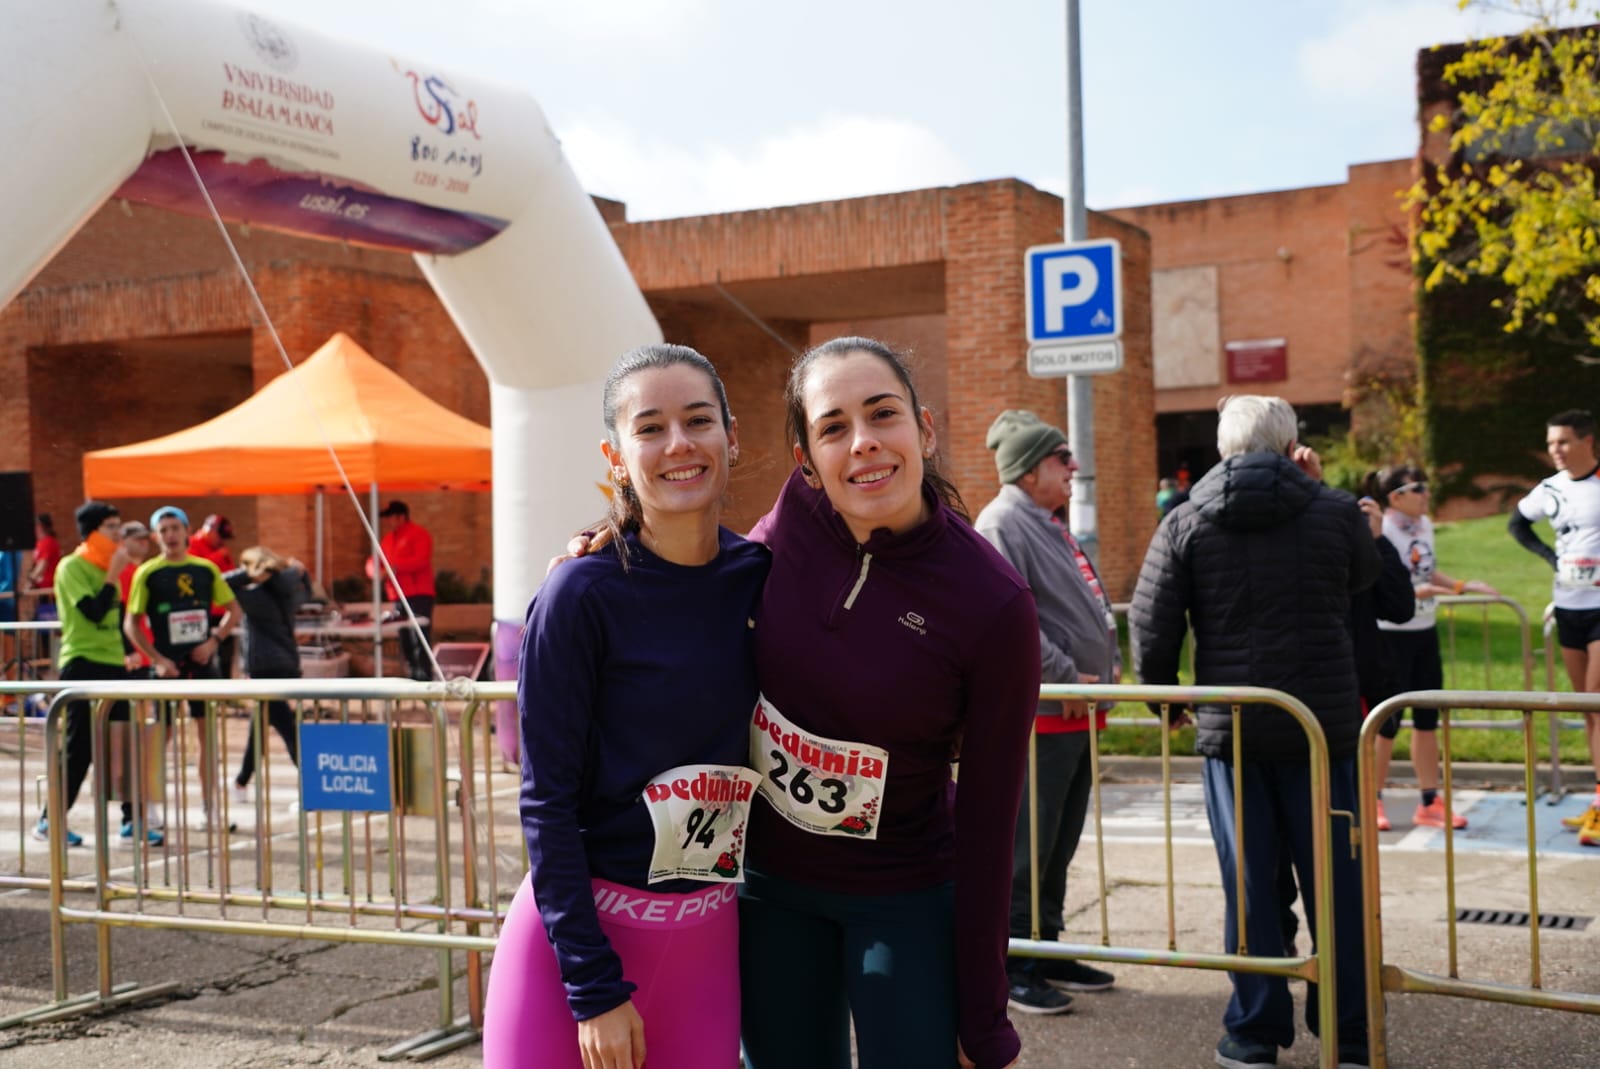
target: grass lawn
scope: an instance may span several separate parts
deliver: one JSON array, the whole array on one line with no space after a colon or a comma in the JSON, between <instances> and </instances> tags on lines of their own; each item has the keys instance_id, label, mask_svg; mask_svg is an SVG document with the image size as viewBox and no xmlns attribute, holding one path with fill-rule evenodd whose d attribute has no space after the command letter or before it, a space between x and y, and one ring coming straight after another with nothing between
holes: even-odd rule
<instances>
[{"instance_id":1,"label":"grass lawn","mask_svg":"<svg viewBox=\"0 0 1600 1069\"><path fill-rule=\"evenodd\" d=\"M1551 570L1545 563L1516 544L1507 532L1505 516L1436 524L1435 535L1438 568L1452 577L1484 580L1523 607L1528 619L1532 690L1549 690L1543 653L1542 614L1551 594ZM1490 605L1441 610L1438 625L1447 689L1480 690L1521 690L1528 686L1525 675L1522 624L1508 605ZM1451 735L1452 757L1458 761L1521 762L1523 749L1520 730L1453 728ZM1109 727L1102 737L1102 753L1159 755L1159 735L1152 718L1150 727ZM1589 757L1580 731L1566 730L1561 737L1563 762L1587 765ZM1456 723L1469 720L1521 720L1518 712L1459 709L1452 716ZM1548 714L1535 715L1536 751L1542 761L1548 757ZM1173 741L1174 754L1193 753L1193 728L1185 728ZM1555 659L1554 690L1571 691L1558 655ZM1396 742L1395 756L1408 759L1411 731L1403 730ZM1118 717L1148 716L1143 707L1124 703L1112 715ZM1553 532L1542 521L1536 529L1547 543L1553 543ZM1124 622L1124 660L1128 665L1126 629ZM1567 714L1567 720L1582 719L1578 714Z\"/></svg>"}]
</instances>

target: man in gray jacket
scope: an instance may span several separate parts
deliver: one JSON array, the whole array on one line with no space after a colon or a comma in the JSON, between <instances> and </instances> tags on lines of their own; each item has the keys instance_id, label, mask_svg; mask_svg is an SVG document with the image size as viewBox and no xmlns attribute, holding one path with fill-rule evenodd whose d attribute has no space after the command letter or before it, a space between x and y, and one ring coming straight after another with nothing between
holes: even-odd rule
<instances>
[{"instance_id":1,"label":"man in gray jacket","mask_svg":"<svg viewBox=\"0 0 1600 1069\"><path fill-rule=\"evenodd\" d=\"M1056 684L1114 681L1120 669L1114 619L1092 564L1057 516L1070 502L1072 474L1077 468L1062 431L1027 411L1002 411L989 429L986 445L993 450L1002 487L997 497L978 515L975 526L1031 585L1039 612L1042 682ZM1062 930L1067 868L1075 852L1085 820L1091 787L1089 710L1084 702L1040 701L1036 718L1039 879L1039 939L1055 941ZM1072 999L1062 991L1100 991L1113 985L1113 975L1080 962L1014 958L1009 961L1010 1007L1024 1013L1049 1014L1067 1012ZM1009 934L1016 939L1032 937L1030 811L1031 785L1026 784L1016 832Z\"/></svg>"}]
</instances>

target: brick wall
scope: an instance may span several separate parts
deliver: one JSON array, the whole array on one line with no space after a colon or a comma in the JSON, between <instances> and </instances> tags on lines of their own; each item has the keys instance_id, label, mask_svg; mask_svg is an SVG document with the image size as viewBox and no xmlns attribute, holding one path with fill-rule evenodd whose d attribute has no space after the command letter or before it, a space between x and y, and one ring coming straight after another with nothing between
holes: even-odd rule
<instances>
[{"instance_id":1,"label":"brick wall","mask_svg":"<svg viewBox=\"0 0 1600 1069\"><path fill-rule=\"evenodd\" d=\"M1026 375L1022 254L1029 245L1061 240L1062 201L1011 179L964 186L725 215L613 225L613 233L671 340L694 344L723 369L743 433L744 456L754 469L735 484L734 526L754 520L792 465L777 398L793 350L844 333L867 333L916 352L914 370L923 402L935 410L942 463L975 514L997 491L992 454L983 446L987 426L1002 408L1026 407L1065 427L1063 380L1035 380ZM1093 236L1116 236L1124 242L1128 371L1096 381L1097 437L1102 568L1114 597L1128 597L1154 523L1155 458L1149 340L1149 245L1134 226L1096 216Z\"/></svg>"},{"instance_id":2,"label":"brick wall","mask_svg":"<svg viewBox=\"0 0 1600 1069\"><path fill-rule=\"evenodd\" d=\"M867 333L914 351L919 391L935 413L943 462L975 512L996 491L992 456L982 445L988 422L1003 407L1029 407L1065 425L1063 383L1026 376L1021 259L1026 246L1060 239L1061 201L1019 182L1004 181L719 216L629 224L616 204L605 205L606 219L669 340L696 346L720 367L740 426L742 461L731 484L727 523L744 530L766 509L793 464L783 422L781 391L792 358L810 344L841 333ZM63 408L87 423L73 374L62 374L73 345L128 350L134 360L114 381L124 392L166 374L171 386L151 398L176 428L221 412L277 373L282 364L210 222L114 203L98 212L20 299L0 312L0 373L28 385L27 401L0 395L0 412L19 433L0 445L0 465L31 468L41 477L40 504L65 512L81 498L78 458L84 449L150 437L148 415L102 416L93 432L46 427L40 420ZM426 393L470 418L488 421L485 377L408 256L322 244L230 225L269 315L297 362L341 329ZM1149 244L1135 227L1096 216L1094 234L1124 241L1128 371L1095 381L1102 567L1113 595L1126 598L1153 524L1154 463L1148 333ZM406 493L414 518L434 531L437 563L474 581L491 556L488 495ZM259 540L311 562L314 501L308 497L188 501L195 515L216 508L231 515L243 546ZM329 491L325 549L329 578L359 573L367 545L347 497ZM592 463L601 480L598 418L593 445L581 443L561 462ZM209 359L226 350L226 373L205 361L196 334L222 337Z\"/></svg>"},{"instance_id":3,"label":"brick wall","mask_svg":"<svg viewBox=\"0 0 1600 1069\"><path fill-rule=\"evenodd\" d=\"M137 441L187 427L234 406L283 369L282 357L253 307L212 222L113 202L99 211L17 299L0 311L0 376L15 387L0 391L0 413L11 433L0 439L0 469L34 472L36 509L54 512L64 537L70 538L70 513L83 498L81 455L88 450ZM488 423L487 380L409 256L354 248L229 226L292 361L301 362L336 330L344 331L438 402L476 421ZM474 582L491 561L490 499L486 493L407 493L414 519L433 530L437 565ZM314 500L310 497L210 498L178 500L196 524L212 510L229 516L236 530L235 551L258 542L314 562ZM348 497L329 489L325 533L326 577L359 574L370 549ZM128 517L144 517L165 499L143 498L115 501Z\"/></svg>"},{"instance_id":4,"label":"brick wall","mask_svg":"<svg viewBox=\"0 0 1600 1069\"><path fill-rule=\"evenodd\" d=\"M783 320L767 320L758 325L732 307L719 308L655 299L650 301L667 341L692 346L716 365L728 393L730 410L738 421L740 463L731 476L723 523L735 531L746 531L766 512L793 465L784 426L783 389L792 356L807 346L806 324ZM597 480L604 476L597 447L593 455ZM596 443L600 439L598 417Z\"/></svg>"},{"instance_id":5,"label":"brick wall","mask_svg":"<svg viewBox=\"0 0 1600 1069\"><path fill-rule=\"evenodd\" d=\"M1217 267L1221 342L1284 336L1288 341L1287 381L1231 385L1227 382L1225 354L1220 353L1216 386L1158 390L1155 402L1160 413L1213 410L1219 397L1236 392L1275 393L1298 405L1341 403L1351 369L1358 362L1382 354L1414 361L1411 321L1411 277L1404 244L1406 220L1396 195L1411 182L1412 160L1396 160L1350 167L1346 184L1119 209L1108 214L1144 229L1150 236L1154 270L1204 265Z\"/></svg>"}]
</instances>

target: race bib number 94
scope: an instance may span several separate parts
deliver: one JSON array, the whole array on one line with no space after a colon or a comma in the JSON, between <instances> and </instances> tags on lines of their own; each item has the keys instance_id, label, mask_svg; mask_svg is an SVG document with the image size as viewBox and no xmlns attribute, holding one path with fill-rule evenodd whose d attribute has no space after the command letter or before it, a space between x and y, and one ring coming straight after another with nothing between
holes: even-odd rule
<instances>
[{"instance_id":1,"label":"race bib number 94","mask_svg":"<svg viewBox=\"0 0 1600 1069\"><path fill-rule=\"evenodd\" d=\"M821 737L798 728L763 697L755 709L751 729L751 764L761 776L758 791L786 820L813 834L876 839L885 788L889 753L879 747Z\"/></svg>"},{"instance_id":2,"label":"race bib number 94","mask_svg":"<svg viewBox=\"0 0 1600 1069\"><path fill-rule=\"evenodd\" d=\"M742 766L707 765L682 765L661 773L647 783L643 796L654 826L655 840L647 883L682 878L731 883L742 882L746 827L758 774Z\"/></svg>"}]
</instances>

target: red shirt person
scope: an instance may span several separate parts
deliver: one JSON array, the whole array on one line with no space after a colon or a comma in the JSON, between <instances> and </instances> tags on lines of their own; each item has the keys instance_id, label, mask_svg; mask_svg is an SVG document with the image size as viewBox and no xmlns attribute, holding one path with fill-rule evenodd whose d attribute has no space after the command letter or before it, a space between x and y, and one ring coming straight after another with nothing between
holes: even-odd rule
<instances>
[{"instance_id":1,"label":"red shirt person","mask_svg":"<svg viewBox=\"0 0 1600 1069\"><path fill-rule=\"evenodd\" d=\"M62 556L61 546L54 530L50 513L41 513L36 516L36 542L33 550L32 561L25 586L27 591L35 591L40 599L35 613L38 620L53 620L57 618L53 597L53 589L55 573Z\"/></svg>"},{"instance_id":2,"label":"red shirt person","mask_svg":"<svg viewBox=\"0 0 1600 1069\"><path fill-rule=\"evenodd\" d=\"M192 532L188 541L188 550L191 555L215 563L220 573L236 569L236 563L225 543L232 540L234 534L230 519L219 514L208 514L199 529ZM237 639L230 635L222 641L217 654L217 663L223 678L230 678L237 656ZM212 612L210 621L213 631L220 627L222 618L220 613Z\"/></svg>"},{"instance_id":3,"label":"red shirt person","mask_svg":"<svg viewBox=\"0 0 1600 1069\"><path fill-rule=\"evenodd\" d=\"M433 543L430 532L411 520L407 503L392 499L380 513L383 532L379 545L394 579L384 574L386 598L397 601L402 593L416 617L431 617L434 609L435 584L433 565ZM429 648L431 644L431 621L420 625L420 638L416 629L408 628L401 633L400 640L411 678L426 681L433 678Z\"/></svg>"},{"instance_id":4,"label":"red shirt person","mask_svg":"<svg viewBox=\"0 0 1600 1069\"><path fill-rule=\"evenodd\" d=\"M220 571L226 572L235 569L236 563L225 543L232 540L234 534L230 520L219 514L210 514L205 519L200 529L194 532L189 539L189 552L193 555L216 563Z\"/></svg>"}]
</instances>

